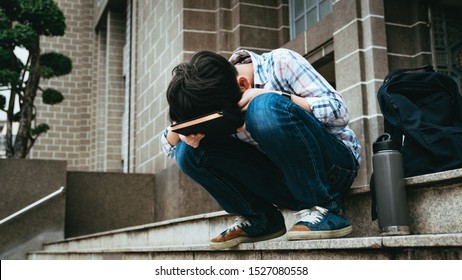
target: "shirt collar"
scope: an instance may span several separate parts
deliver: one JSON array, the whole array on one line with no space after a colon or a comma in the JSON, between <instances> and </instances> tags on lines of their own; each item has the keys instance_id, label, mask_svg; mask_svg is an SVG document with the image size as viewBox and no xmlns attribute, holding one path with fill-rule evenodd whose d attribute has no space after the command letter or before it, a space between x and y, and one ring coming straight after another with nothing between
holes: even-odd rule
<instances>
[{"instance_id":1,"label":"shirt collar","mask_svg":"<svg viewBox=\"0 0 462 280\"><path fill-rule=\"evenodd\" d=\"M262 56L260 56L248 50L240 50L233 53L229 60L230 63L234 65L250 63L251 62L253 63L254 71L254 86L257 88L263 88L267 81L267 77L264 74L263 60Z\"/></svg>"}]
</instances>

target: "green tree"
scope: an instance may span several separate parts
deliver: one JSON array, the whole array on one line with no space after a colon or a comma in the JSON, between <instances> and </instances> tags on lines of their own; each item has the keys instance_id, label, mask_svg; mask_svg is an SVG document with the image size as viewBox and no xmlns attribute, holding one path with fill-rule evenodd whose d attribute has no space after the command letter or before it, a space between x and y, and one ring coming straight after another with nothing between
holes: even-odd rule
<instances>
[{"instance_id":1,"label":"green tree","mask_svg":"<svg viewBox=\"0 0 462 280\"><path fill-rule=\"evenodd\" d=\"M39 136L48 130L49 126L44 123L37 124L35 119L36 109L34 102L37 95L41 93L43 103L52 105L60 103L64 98L61 92L52 88L42 89L39 84L41 80L68 74L72 71L72 60L63 54L52 52L41 53L40 36L63 36L66 28L65 18L62 12L53 0L0 0L0 88L9 94L8 101L4 94L0 94L0 109L7 114L6 157L11 158L25 158ZM24 63L13 53L16 47L25 48L28 52L28 60ZM19 128L15 139L13 142L12 127L13 122L19 122Z\"/></svg>"}]
</instances>

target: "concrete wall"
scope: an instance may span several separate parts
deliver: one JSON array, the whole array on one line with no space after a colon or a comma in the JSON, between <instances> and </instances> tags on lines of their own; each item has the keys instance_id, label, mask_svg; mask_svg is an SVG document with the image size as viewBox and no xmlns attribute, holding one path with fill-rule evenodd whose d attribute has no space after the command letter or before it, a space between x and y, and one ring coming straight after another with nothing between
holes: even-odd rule
<instances>
[{"instance_id":1,"label":"concrete wall","mask_svg":"<svg viewBox=\"0 0 462 280\"><path fill-rule=\"evenodd\" d=\"M0 219L3 219L12 214L54 192L62 186L66 186L66 161L26 160L0 160ZM43 242L55 241L64 238L64 217L65 199L63 194L55 197L34 209L21 215L1 225L0 226L0 259L25 259L27 251L36 250L41 249Z\"/></svg>"},{"instance_id":2,"label":"concrete wall","mask_svg":"<svg viewBox=\"0 0 462 280\"><path fill-rule=\"evenodd\" d=\"M176 165L174 165L166 169L156 175L155 204L155 221L159 221L205 213L222 210L220 206L216 202L202 187L183 174Z\"/></svg>"},{"instance_id":3,"label":"concrete wall","mask_svg":"<svg viewBox=\"0 0 462 280\"><path fill-rule=\"evenodd\" d=\"M27 206L65 186L64 193L0 226L0 259L25 259L27 251L40 250L43 243L61 240L66 238L150 223L220 210L216 202L199 186L184 176L175 165L156 175L148 174L130 174L66 171L66 161L34 160L2 160L0 162L0 220Z\"/></svg>"},{"instance_id":4,"label":"concrete wall","mask_svg":"<svg viewBox=\"0 0 462 280\"><path fill-rule=\"evenodd\" d=\"M155 175L145 174L136 174L77 172L68 172L67 179L65 229L66 238L127 227L145 224L198 214L221 210L221 209L209 194L198 185L182 174L175 165Z\"/></svg>"},{"instance_id":5,"label":"concrete wall","mask_svg":"<svg viewBox=\"0 0 462 280\"><path fill-rule=\"evenodd\" d=\"M67 178L65 228L65 236L66 238L93 233L154 222L154 188L155 184L154 175L142 174L129 174L113 173L69 172Z\"/></svg>"}]
</instances>

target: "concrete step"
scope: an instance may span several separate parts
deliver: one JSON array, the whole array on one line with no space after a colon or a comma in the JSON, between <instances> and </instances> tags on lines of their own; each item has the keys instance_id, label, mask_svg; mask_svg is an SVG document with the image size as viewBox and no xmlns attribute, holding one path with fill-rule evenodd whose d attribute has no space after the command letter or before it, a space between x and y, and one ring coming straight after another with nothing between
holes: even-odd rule
<instances>
[{"instance_id":1,"label":"concrete step","mask_svg":"<svg viewBox=\"0 0 462 280\"><path fill-rule=\"evenodd\" d=\"M170 259L195 260L237 259L268 260L279 259L283 260L336 259L362 260L367 259L380 259L384 260L395 259L462 259L462 233L453 234L435 234L381 237L347 238L304 241L294 241L276 240L244 244L230 249L220 250L211 250L207 244L167 246L139 246L119 247L115 248L111 246L95 248L62 250L48 250L29 253L28 258L32 260L47 260L56 259L63 260L94 259L141 260L166 260Z\"/></svg>"},{"instance_id":2,"label":"concrete step","mask_svg":"<svg viewBox=\"0 0 462 280\"><path fill-rule=\"evenodd\" d=\"M407 189L407 195L410 214L411 230L413 234L459 233L462 233L462 169L458 169L448 171L419 176L406 178L405 182ZM379 231L377 221L371 223L371 196L369 190L369 186L363 186L365 187L352 189L351 194L344 199L344 207L346 214L354 228L353 236L376 236L380 234Z\"/></svg>"},{"instance_id":3,"label":"concrete step","mask_svg":"<svg viewBox=\"0 0 462 280\"><path fill-rule=\"evenodd\" d=\"M353 232L349 238L295 242L287 242L284 236L274 240L252 244L241 244L231 255L236 257L241 254L251 258L253 251L259 251L261 256L273 253L280 257L288 253L297 255L299 250L304 255L311 254L312 246L321 246L317 250L326 256L337 257L343 256L352 250L363 252L367 255L381 254L387 258L394 258L392 253L394 249L380 250L384 248L397 248L401 251L416 247L410 244L417 242L425 250L441 250L438 248L451 248L457 253L461 246L462 218L462 169L409 178L406 179L411 220L412 235L401 237L381 237L378 228L377 221L372 222L370 216L370 195L367 187L353 189L351 193L344 201L344 209L354 228ZM45 244L42 251L29 254L29 259L70 256L74 258L98 256L104 258L109 256L122 257L141 254L145 255L160 254L174 258L180 256L189 257L204 252L208 254L220 254L208 250L207 242L235 221L233 217L220 210L219 212L210 213L149 224L67 239L60 242ZM290 228L297 218L289 211L283 210L287 228ZM403 245L392 247L385 245L403 240ZM281 251L275 248L286 248Z\"/></svg>"}]
</instances>

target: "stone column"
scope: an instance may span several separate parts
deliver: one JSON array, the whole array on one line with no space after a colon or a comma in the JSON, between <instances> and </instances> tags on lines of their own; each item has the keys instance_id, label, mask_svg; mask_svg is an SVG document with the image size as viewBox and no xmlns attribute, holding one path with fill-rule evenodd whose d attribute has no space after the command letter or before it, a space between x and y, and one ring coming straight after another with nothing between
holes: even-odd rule
<instances>
[{"instance_id":1,"label":"stone column","mask_svg":"<svg viewBox=\"0 0 462 280\"><path fill-rule=\"evenodd\" d=\"M122 135L122 117L124 105L124 90L123 67L122 68L125 30L125 14L109 11L107 15L106 27L99 28L99 47L98 76L97 107L96 132L97 148L96 169L100 171L114 171L118 172L122 171L122 151L121 147Z\"/></svg>"},{"instance_id":2,"label":"stone column","mask_svg":"<svg viewBox=\"0 0 462 280\"><path fill-rule=\"evenodd\" d=\"M360 172L353 186L357 187L369 184L369 178L372 171L371 163L372 151L371 147L372 143L383 130L382 125L382 118L376 97L377 91L388 71L387 44L385 31L384 10L383 0L340 0L333 3L334 34L333 32L337 90L343 95L349 107L350 115L350 125L357 135L363 148L362 153L362 162Z\"/></svg>"}]
</instances>

